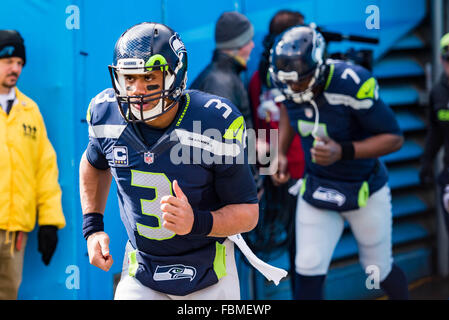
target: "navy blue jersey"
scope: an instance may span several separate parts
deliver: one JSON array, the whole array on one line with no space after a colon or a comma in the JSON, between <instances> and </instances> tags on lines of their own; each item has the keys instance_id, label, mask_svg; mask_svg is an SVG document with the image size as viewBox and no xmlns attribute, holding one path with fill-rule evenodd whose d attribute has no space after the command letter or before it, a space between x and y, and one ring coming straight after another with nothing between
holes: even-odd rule
<instances>
[{"instance_id":1,"label":"navy blue jersey","mask_svg":"<svg viewBox=\"0 0 449 320\"><path fill-rule=\"evenodd\" d=\"M120 114L112 89L107 89L92 99L87 116L89 127L89 143L86 154L87 158L91 165L99 169L110 169L116 182L121 218L125 226L132 246L137 249L139 264L148 270L142 282L156 290L169 293L183 295L211 284L200 279L210 277L204 274L210 271L200 271L204 266L213 264L219 245L226 239L191 235L179 236L162 226L162 213L160 209L160 199L165 195L174 195L171 182L176 179L193 209L199 212L216 210L226 205L233 204L258 202L254 180L247 162L246 131L243 117L235 106L226 99L194 90L186 91L180 100L177 114L172 123L164 130L155 129L144 124L134 125L126 122ZM178 271L182 269L186 272L185 282L185 286L174 281L162 281L170 278L171 266L176 266ZM160 274L162 269L169 274ZM171 274L173 280L176 275Z\"/></svg>"},{"instance_id":2,"label":"navy blue jersey","mask_svg":"<svg viewBox=\"0 0 449 320\"><path fill-rule=\"evenodd\" d=\"M378 96L378 85L374 77L363 67L342 61L328 60L329 68L329 73L324 91L315 100L318 106L319 125L316 136L328 136L337 142L354 141L359 141L374 135L385 133L401 134L397 121L393 112ZM286 101L285 103L291 124L300 134L305 156L307 174L337 181L347 181L352 182L369 181L369 189L371 194L380 189L387 181L387 172L385 166L376 159L366 159L340 160L329 166L321 166L312 161L310 150L313 146L314 139L312 135L316 114L314 109L310 103L297 104L292 101Z\"/></svg>"}]
</instances>

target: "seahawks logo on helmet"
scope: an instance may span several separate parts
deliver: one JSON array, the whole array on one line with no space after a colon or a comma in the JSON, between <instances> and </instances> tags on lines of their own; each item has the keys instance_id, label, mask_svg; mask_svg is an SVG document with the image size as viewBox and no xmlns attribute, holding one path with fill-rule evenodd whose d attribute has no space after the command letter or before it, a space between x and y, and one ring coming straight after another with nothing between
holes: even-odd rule
<instances>
[{"instance_id":1,"label":"seahawks logo on helmet","mask_svg":"<svg viewBox=\"0 0 449 320\"><path fill-rule=\"evenodd\" d=\"M170 46L177 56L180 56L181 53L185 53L187 52L184 44L177 33L176 33L170 37L169 42Z\"/></svg>"},{"instance_id":2,"label":"seahawks logo on helmet","mask_svg":"<svg viewBox=\"0 0 449 320\"><path fill-rule=\"evenodd\" d=\"M193 267L180 264L175 264L177 265L157 266L155 271L153 275L153 280L158 281L174 280L185 279L190 279L191 282L195 278L196 274L196 269Z\"/></svg>"}]
</instances>

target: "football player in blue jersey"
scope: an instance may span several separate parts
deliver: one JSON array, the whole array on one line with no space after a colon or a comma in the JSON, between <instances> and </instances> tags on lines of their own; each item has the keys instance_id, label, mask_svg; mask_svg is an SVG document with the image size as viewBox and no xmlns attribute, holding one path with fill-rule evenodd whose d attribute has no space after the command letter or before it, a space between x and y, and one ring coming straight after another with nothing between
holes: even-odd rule
<instances>
[{"instance_id":1,"label":"football player in blue jersey","mask_svg":"<svg viewBox=\"0 0 449 320\"><path fill-rule=\"evenodd\" d=\"M255 184L248 165L247 156L245 123L241 114L228 100L193 90L185 91L187 75L187 51L178 34L163 24L146 22L131 27L120 36L114 49L113 64L109 67L113 88L105 90L92 99L87 112L89 127L89 142L80 164L80 191L83 214L83 233L87 241L90 263L106 271L111 267L113 261L109 251L109 236L104 232L103 215L112 177L116 183L121 217L129 238L126 248L121 278L114 299L239 299L240 291L233 250L234 243L226 237L253 230L258 220L258 202ZM197 131L199 125L203 131Z\"/></svg>"},{"instance_id":2,"label":"football player in blue jersey","mask_svg":"<svg viewBox=\"0 0 449 320\"><path fill-rule=\"evenodd\" d=\"M296 223L296 283L294 293L296 299L322 299L324 283L335 247L344 229L344 220L348 221L358 245L360 262L365 270L377 270L372 275L378 275L377 283L391 299L408 299L408 290L405 275L393 262L391 241L392 225L391 194L387 182L387 170L377 157L399 150L404 140L393 112L379 97L376 79L363 67L343 61L324 60L325 43L321 34L310 26L294 26L278 37L271 52L270 73L273 81L282 91L285 98L281 112L279 139L280 145L277 173L272 177L278 184L288 180L286 153L296 130L300 134L305 155L306 168L298 199Z\"/></svg>"}]
</instances>

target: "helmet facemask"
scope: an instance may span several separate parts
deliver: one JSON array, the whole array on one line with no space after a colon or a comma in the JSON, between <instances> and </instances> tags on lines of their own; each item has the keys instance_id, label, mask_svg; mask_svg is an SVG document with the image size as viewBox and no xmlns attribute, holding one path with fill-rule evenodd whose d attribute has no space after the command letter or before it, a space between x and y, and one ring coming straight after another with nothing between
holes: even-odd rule
<instances>
[{"instance_id":1,"label":"helmet facemask","mask_svg":"<svg viewBox=\"0 0 449 320\"><path fill-rule=\"evenodd\" d=\"M311 101L315 96L317 87L324 83L325 63L319 63L315 69L308 73L300 77L296 71L284 72L282 70L278 71L276 75L271 75L274 77L281 83L283 84L281 91L286 97L286 98L290 99L299 104ZM292 89L292 83L296 82L297 83L306 82L304 81L308 81L306 88L300 91L296 91Z\"/></svg>"},{"instance_id":2,"label":"helmet facemask","mask_svg":"<svg viewBox=\"0 0 449 320\"><path fill-rule=\"evenodd\" d=\"M143 59L129 58L119 59L116 66L109 66L112 82L115 90L120 111L123 117L129 122L146 122L154 120L157 117L169 111L176 103L181 93L180 88L174 89L175 78L175 74L182 66L182 59L179 60L176 70L172 71L165 59L162 55L156 54L145 63ZM152 90L153 85L146 86L150 93L143 95L128 95L128 91L135 91L126 82L127 76L136 75L149 75L159 69L162 73L161 89L157 91ZM158 101L156 105L149 110L144 110L144 105L154 101ZM124 105L129 106L128 113L125 112Z\"/></svg>"}]
</instances>

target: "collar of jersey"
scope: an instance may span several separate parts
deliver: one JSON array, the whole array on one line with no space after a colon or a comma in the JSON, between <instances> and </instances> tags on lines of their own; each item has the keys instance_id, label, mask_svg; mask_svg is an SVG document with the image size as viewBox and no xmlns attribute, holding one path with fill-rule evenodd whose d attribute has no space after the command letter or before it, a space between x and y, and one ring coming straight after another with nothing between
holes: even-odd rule
<instances>
[{"instance_id":1,"label":"collar of jersey","mask_svg":"<svg viewBox=\"0 0 449 320\"><path fill-rule=\"evenodd\" d=\"M168 127L164 128L164 132L160 138L150 147L145 144L130 127L130 123L128 123L127 130L124 130L122 136L136 151L142 154L149 151L155 153L155 155L160 154L168 149L172 146L178 143L178 141L171 141L169 132L182 120L189 105L190 101L190 97L188 93L185 93L181 98L179 108L175 117Z\"/></svg>"}]
</instances>

